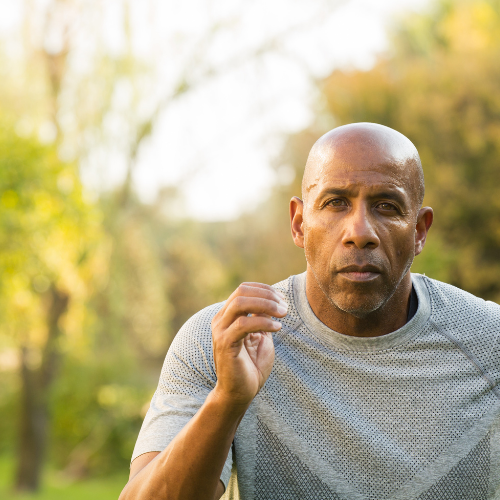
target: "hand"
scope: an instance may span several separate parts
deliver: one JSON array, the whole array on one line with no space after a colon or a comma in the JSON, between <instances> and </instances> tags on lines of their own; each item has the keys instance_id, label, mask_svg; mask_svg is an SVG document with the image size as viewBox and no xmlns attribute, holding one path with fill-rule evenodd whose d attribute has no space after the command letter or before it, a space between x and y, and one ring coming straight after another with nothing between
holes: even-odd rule
<instances>
[{"instance_id":1,"label":"hand","mask_svg":"<svg viewBox=\"0 0 500 500\"><path fill-rule=\"evenodd\" d=\"M270 317L282 317L286 315L288 305L283 301L285 296L268 285L257 283L242 283L229 298L222 309L216 314L212 321L212 333L215 365L217 377L216 393L235 406L248 406L264 384L271 372L274 359L274 346L271 333L280 330L281 324Z\"/></svg>"}]
</instances>

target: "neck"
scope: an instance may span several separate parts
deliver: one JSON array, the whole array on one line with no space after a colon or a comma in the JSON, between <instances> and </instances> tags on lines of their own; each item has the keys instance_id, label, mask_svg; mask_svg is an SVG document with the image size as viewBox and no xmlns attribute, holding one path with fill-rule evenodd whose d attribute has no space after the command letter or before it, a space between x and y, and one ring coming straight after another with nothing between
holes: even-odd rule
<instances>
[{"instance_id":1,"label":"neck","mask_svg":"<svg viewBox=\"0 0 500 500\"><path fill-rule=\"evenodd\" d=\"M389 300L378 309L361 318L348 313L335 306L326 296L319 286L310 268L308 268L306 278L306 292L309 303L314 313L320 321L333 330L346 335L360 337L374 337L384 335L400 328L406 323L412 286L410 271L405 275Z\"/></svg>"}]
</instances>

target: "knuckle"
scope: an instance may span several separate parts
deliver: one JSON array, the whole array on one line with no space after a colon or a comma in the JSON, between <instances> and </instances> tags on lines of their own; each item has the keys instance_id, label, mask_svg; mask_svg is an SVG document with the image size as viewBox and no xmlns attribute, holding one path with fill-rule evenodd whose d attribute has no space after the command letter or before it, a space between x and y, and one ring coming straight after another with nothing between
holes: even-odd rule
<instances>
[{"instance_id":1,"label":"knuckle","mask_svg":"<svg viewBox=\"0 0 500 500\"><path fill-rule=\"evenodd\" d=\"M237 330L244 330L247 325L247 317L243 316L239 316L235 321L233 324Z\"/></svg>"},{"instance_id":2,"label":"knuckle","mask_svg":"<svg viewBox=\"0 0 500 500\"><path fill-rule=\"evenodd\" d=\"M234 307L239 310L240 308L241 310L244 306L245 301L244 297L240 296L239 296L235 298L233 302L233 307Z\"/></svg>"},{"instance_id":3,"label":"knuckle","mask_svg":"<svg viewBox=\"0 0 500 500\"><path fill-rule=\"evenodd\" d=\"M261 297L266 299L275 301L276 299L276 297L273 291L269 289L266 289L263 288L259 289Z\"/></svg>"}]
</instances>

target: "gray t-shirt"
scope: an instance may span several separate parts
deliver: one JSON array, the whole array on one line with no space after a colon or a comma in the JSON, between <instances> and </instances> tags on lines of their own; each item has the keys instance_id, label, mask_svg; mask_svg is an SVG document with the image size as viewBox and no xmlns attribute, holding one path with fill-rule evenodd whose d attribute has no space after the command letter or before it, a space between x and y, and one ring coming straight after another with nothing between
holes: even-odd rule
<instances>
[{"instance_id":1,"label":"gray t-shirt","mask_svg":"<svg viewBox=\"0 0 500 500\"><path fill-rule=\"evenodd\" d=\"M287 298L289 309L281 330L273 335L276 352L272 373L241 421L221 477L227 489L224 497L245 500L473 500L500 499L500 369L500 306L482 300L454 287L416 274L411 276L418 299L418 309L412 319L399 330L380 337L364 338L345 336L328 328L313 313L305 295L305 272L275 285ZM181 329L168 352L157 389L144 422L132 458L148 451L162 451L196 412L216 383L210 321L223 304L216 304L197 313Z\"/></svg>"}]
</instances>

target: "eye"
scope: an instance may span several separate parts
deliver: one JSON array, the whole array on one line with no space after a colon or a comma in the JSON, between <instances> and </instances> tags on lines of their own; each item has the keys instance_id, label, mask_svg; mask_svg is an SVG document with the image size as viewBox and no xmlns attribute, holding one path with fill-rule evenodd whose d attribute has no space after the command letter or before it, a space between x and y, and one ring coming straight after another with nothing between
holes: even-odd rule
<instances>
[{"instance_id":1,"label":"eye","mask_svg":"<svg viewBox=\"0 0 500 500\"><path fill-rule=\"evenodd\" d=\"M345 200L341 199L331 199L333 200L329 200L325 205L328 205L334 207L338 207L347 206L347 204Z\"/></svg>"},{"instance_id":2,"label":"eye","mask_svg":"<svg viewBox=\"0 0 500 500\"><path fill-rule=\"evenodd\" d=\"M397 208L393 205L390 203L386 202L382 202L377 205L377 209L378 208L384 211L397 211Z\"/></svg>"}]
</instances>

